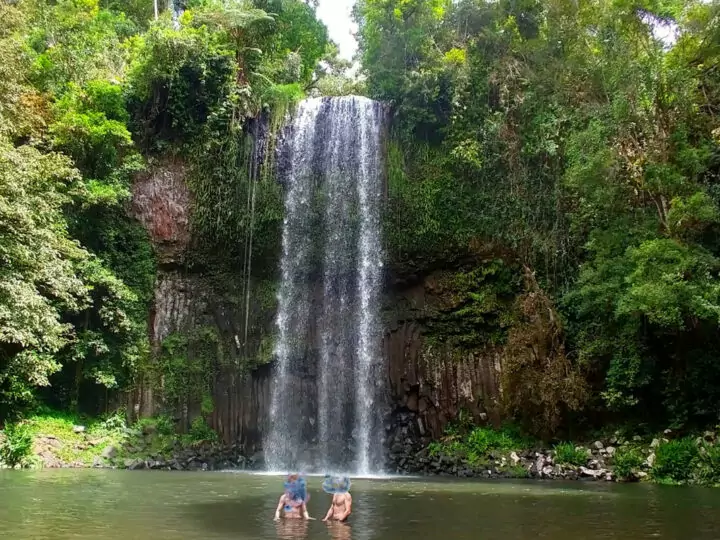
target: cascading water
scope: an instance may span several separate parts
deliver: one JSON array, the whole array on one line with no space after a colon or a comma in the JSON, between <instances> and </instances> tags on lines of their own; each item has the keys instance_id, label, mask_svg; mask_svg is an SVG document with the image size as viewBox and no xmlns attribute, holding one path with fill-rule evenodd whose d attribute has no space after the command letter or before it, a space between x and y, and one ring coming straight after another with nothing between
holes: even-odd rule
<instances>
[{"instance_id":1,"label":"cascading water","mask_svg":"<svg viewBox=\"0 0 720 540\"><path fill-rule=\"evenodd\" d=\"M380 291L382 286L382 255L380 233L380 209L382 202L382 133L385 121L384 106L364 97L307 99L301 103L280 149L280 178L286 189L276 351L277 367L273 383L270 423L265 443L266 464L270 470L304 470L309 471L352 470L358 474L378 473L382 468L382 383L381 326L379 320Z\"/></svg>"}]
</instances>

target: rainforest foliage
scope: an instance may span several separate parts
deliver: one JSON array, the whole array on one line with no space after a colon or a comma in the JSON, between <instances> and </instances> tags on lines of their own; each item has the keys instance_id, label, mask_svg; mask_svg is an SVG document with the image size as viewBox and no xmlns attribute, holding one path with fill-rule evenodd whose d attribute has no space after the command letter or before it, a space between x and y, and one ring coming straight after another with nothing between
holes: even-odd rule
<instances>
[{"instance_id":1,"label":"rainforest foliage","mask_svg":"<svg viewBox=\"0 0 720 540\"><path fill-rule=\"evenodd\" d=\"M165 381L168 399L207 396L209 354L190 359L193 339L210 352L219 338L214 332L171 336L159 351L151 351L148 328L158 259L145 229L132 217L132 180L168 158L184 163L191 192L193 249L184 266L225 284L231 275L240 288L264 287L272 298L283 216L281 188L273 177L273 145L286 114L304 96L361 93L388 103L394 112L387 152L388 197L384 227L391 272L415 276L443 270L439 287L448 294L441 316L428 323L427 338L461 349L503 348L506 410L538 434L621 420L647 424L648 428L695 428L719 422L720 411L720 67L720 6L698 0L357 0L360 80L351 79L311 0L188 0L155 14L153 2L144 0L0 0L0 421L41 403L77 412L100 412L149 373Z\"/></svg>"},{"instance_id":2,"label":"rainforest foliage","mask_svg":"<svg viewBox=\"0 0 720 540\"><path fill-rule=\"evenodd\" d=\"M501 259L526 278L518 289L517 326L507 334L506 396L517 416L541 431L564 420L619 420L686 428L718 422L720 411L720 254L718 212L720 196L720 7L716 2L658 0L359 0L355 13L359 25L360 55L369 96L392 103L395 114L389 157L388 246L396 271L438 268L446 261L476 256L483 260Z\"/></svg>"},{"instance_id":3,"label":"rainforest foliage","mask_svg":"<svg viewBox=\"0 0 720 540\"><path fill-rule=\"evenodd\" d=\"M209 253L231 246L227 259L242 264L242 247L253 234L258 253L272 253L278 242L277 228L282 219L279 187L269 177L258 183L248 167L248 120L264 114L274 118L273 129L292 104L317 86L343 85L336 46L329 42L325 26L316 19L314 5L300 0L190 0L169 11L163 1L156 17L152 0L0 0L0 297L0 421L44 402L54 407L96 413L113 406L113 400L132 387L149 364L150 352L148 324L157 263L147 232L131 215L132 178L166 155L184 160L192 171L191 187L196 200L194 229ZM204 382L197 373L175 369L185 350L168 359L166 346L154 367L168 365L171 395L183 395ZM243 211L252 188L254 214Z\"/></svg>"}]
</instances>

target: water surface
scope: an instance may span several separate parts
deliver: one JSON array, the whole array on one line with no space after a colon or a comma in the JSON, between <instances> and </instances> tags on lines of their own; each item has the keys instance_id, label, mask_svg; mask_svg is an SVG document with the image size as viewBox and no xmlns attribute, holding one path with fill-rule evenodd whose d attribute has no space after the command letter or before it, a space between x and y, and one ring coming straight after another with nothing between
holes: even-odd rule
<instances>
[{"instance_id":1,"label":"water surface","mask_svg":"<svg viewBox=\"0 0 720 540\"><path fill-rule=\"evenodd\" d=\"M16 540L248 540L283 539L407 540L500 539L535 540L542 538L561 540L596 539L659 539L706 540L720 538L720 490L639 485L616 485L595 483L442 481L422 479L357 480L353 483L354 509L350 524L329 526L319 521L273 523L272 515L283 484L281 477L214 472L200 473L92 470L49 470L32 472L0 472L0 538ZM312 517L323 518L330 498L320 490L321 478L311 477L309 509Z\"/></svg>"}]
</instances>

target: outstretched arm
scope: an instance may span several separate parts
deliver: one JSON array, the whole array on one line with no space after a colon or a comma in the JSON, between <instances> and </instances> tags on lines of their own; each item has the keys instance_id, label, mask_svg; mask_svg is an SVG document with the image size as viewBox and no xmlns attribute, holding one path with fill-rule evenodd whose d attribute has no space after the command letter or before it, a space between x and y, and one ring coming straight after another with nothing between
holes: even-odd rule
<instances>
[{"instance_id":1,"label":"outstretched arm","mask_svg":"<svg viewBox=\"0 0 720 540\"><path fill-rule=\"evenodd\" d=\"M282 495L279 500L277 508L275 513L274 520L277 521L280 519L280 513L284 505L284 495Z\"/></svg>"},{"instance_id":2,"label":"outstretched arm","mask_svg":"<svg viewBox=\"0 0 720 540\"><path fill-rule=\"evenodd\" d=\"M308 520L312 520L315 518L311 518L307 510L306 504L303 503L302 508L304 518Z\"/></svg>"}]
</instances>

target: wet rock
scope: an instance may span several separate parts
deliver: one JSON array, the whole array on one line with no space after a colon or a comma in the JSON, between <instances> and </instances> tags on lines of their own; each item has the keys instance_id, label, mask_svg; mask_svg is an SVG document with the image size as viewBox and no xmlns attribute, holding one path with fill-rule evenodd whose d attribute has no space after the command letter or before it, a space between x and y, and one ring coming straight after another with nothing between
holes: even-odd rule
<instances>
[{"instance_id":1,"label":"wet rock","mask_svg":"<svg viewBox=\"0 0 720 540\"><path fill-rule=\"evenodd\" d=\"M144 460L137 458L133 459L127 459L123 462L126 469L133 470L137 470L144 469L146 464Z\"/></svg>"},{"instance_id":2,"label":"wet rock","mask_svg":"<svg viewBox=\"0 0 720 540\"><path fill-rule=\"evenodd\" d=\"M112 459L116 457L118 453L118 449L115 446L111 445L102 450L101 457L107 459Z\"/></svg>"},{"instance_id":3,"label":"wet rock","mask_svg":"<svg viewBox=\"0 0 720 540\"><path fill-rule=\"evenodd\" d=\"M580 473L582 476L589 477L597 479L605 475L608 472L602 469L596 470L591 469L584 467L580 467Z\"/></svg>"},{"instance_id":4,"label":"wet rock","mask_svg":"<svg viewBox=\"0 0 720 540\"><path fill-rule=\"evenodd\" d=\"M263 465L265 461L264 458L264 454L262 451L258 451L250 458L251 462L255 465Z\"/></svg>"},{"instance_id":5,"label":"wet rock","mask_svg":"<svg viewBox=\"0 0 720 540\"><path fill-rule=\"evenodd\" d=\"M554 469L551 465L546 465L546 466L542 468L541 475L544 477L548 478L552 478L554 475Z\"/></svg>"}]
</instances>

